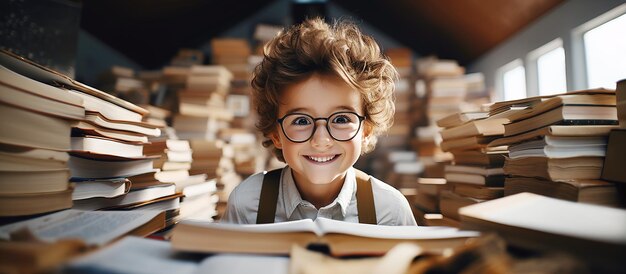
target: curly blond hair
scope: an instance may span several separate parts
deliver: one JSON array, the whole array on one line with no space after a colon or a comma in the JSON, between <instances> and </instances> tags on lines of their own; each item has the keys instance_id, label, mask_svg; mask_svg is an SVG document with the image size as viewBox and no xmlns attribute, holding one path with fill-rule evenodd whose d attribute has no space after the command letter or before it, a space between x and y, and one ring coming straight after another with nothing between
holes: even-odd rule
<instances>
[{"instance_id":1,"label":"curly blond hair","mask_svg":"<svg viewBox=\"0 0 626 274\"><path fill-rule=\"evenodd\" d=\"M256 126L268 139L277 128L277 124L280 92L290 85L303 81L315 73L337 76L350 86L360 92L364 108L366 131L370 134L364 139L363 154L373 150L378 136L386 131L393 123L393 116L395 111L394 98L395 82L398 78L398 73L381 51L378 45L372 37L363 34L355 24L345 21L338 21L330 25L319 18L311 19L282 31L264 46L264 60L255 68L252 82L253 92L253 102L259 116ZM274 147L271 140L264 140L263 145L271 148L278 159L284 162L282 150Z\"/></svg>"}]
</instances>

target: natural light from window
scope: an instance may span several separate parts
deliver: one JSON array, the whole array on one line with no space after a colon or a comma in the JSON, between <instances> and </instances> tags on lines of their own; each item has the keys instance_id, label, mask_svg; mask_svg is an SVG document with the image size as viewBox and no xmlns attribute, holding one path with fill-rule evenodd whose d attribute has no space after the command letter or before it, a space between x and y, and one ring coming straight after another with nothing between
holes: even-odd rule
<instances>
[{"instance_id":1,"label":"natural light from window","mask_svg":"<svg viewBox=\"0 0 626 274\"><path fill-rule=\"evenodd\" d=\"M504 100L512 100L524 98L528 95L526 95L525 71L524 67L520 65L508 70L503 73L503 82Z\"/></svg>"},{"instance_id":2,"label":"natural light from window","mask_svg":"<svg viewBox=\"0 0 626 274\"><path fill-rule=\"evenodd\" d=\"M559 47L544 54L537 59L537 67L538 79L539 95L548 95L567 92L566 82L565 59L565 55L563 47Z\"/></svg>"},{"instance_id":3,"label":"natural light from window","mask_svg":"<svg viewBox=\"0 0 626 274\"><path fill-rule=\"evenodd\" d=\"M614 89L617 81L626 78L626 13L616 18L585 33L583 37L584 42L587 70L587 80L589 88L593 88L602 87Z\"/></svg>"}]
</instances>

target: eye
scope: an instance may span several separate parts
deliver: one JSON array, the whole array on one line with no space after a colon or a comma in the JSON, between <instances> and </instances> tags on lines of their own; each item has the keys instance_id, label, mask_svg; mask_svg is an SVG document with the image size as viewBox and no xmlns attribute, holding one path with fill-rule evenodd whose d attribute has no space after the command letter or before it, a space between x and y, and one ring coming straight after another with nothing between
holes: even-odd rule
<instances>
[{"instance_id":1,"label":"eye","mask_svg":"<svg viewBox=\"0 0 626 274\"><path fill-rule=\"evenodd\" d=\"M339 114L334 117L333 116L332 123L344 124L347 123L351 123L352 121L351 117L348 115L343 114Z\"/></svg>"},{"instance_id":2,"label":"eye","mask_svg":"<svg viewBox=\"0 0 626 274\"><path fill-rule=\"evenodd\" d=\"M310 125L311 123L310 118L309 118L305 116L301 116L299 117L295 117L291 123L293 125Z\"/></svg>"}]
</instances>

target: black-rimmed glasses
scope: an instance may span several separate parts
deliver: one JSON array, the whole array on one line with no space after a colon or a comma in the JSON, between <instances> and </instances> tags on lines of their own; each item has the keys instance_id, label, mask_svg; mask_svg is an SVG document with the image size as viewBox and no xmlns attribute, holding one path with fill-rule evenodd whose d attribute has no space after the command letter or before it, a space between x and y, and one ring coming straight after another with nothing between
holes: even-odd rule
<instances>
[{"instance_id":1,"label":"black-rimmed glasses","mask_svg":"<svg viewBox=\"0 0 626 274\"><path fill-rule=\"evenodd\" d=\"M307 114L299 113L290 113L277 120L281 127L285 136L291 141L297 143L307 142L313 135L317 127L316 123L318 120L322 120L326 121L326 128L332 138L338 141L348 141L354 138L359 131L363 120L365 120L365 116L361 116L354 112L344 112L337 112L332 114L326 118L319 117L315 118Z\"/></svg>"}]
</instances>

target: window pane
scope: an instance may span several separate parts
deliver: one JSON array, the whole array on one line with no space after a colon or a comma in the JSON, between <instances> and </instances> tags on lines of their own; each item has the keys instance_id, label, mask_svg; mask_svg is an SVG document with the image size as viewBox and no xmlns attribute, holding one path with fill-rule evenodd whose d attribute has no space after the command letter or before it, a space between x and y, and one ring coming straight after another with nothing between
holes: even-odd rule
<instances>
[{"instance_id":1,"label":"window pane","mask_svg":"<svg viewBox=\"0 0 626 274\"><path fill-rule=\"evenodd\" d=\"M504 100L512 100L524 98L526 97L525 70L523 66L518 66L514 68L503 73L503 78Z\"/></svg>"},{"instance_id":2,"label":"window pane","mask_svg":"<svg viewBox=\"0 0 626 274\"><path fill-rule=\"evenodd\" d=\"M565 92L567 88L566 85L565 58L564 49L560 47L546 53L537 59L539 89L539 95L548 95Z\"/></svg>"},{"instance_id":3,"label":"window pane","mask_svg":"<svg viewBox=\"0 0 626 274\"><path fill-rule=\"evenodd\" d=\"M600 26L585 33L583 37L584 41L587 69L588 88L604 87L614 89L618 80L626 78L626 13Z\"/></svg>"}]
</instances>

